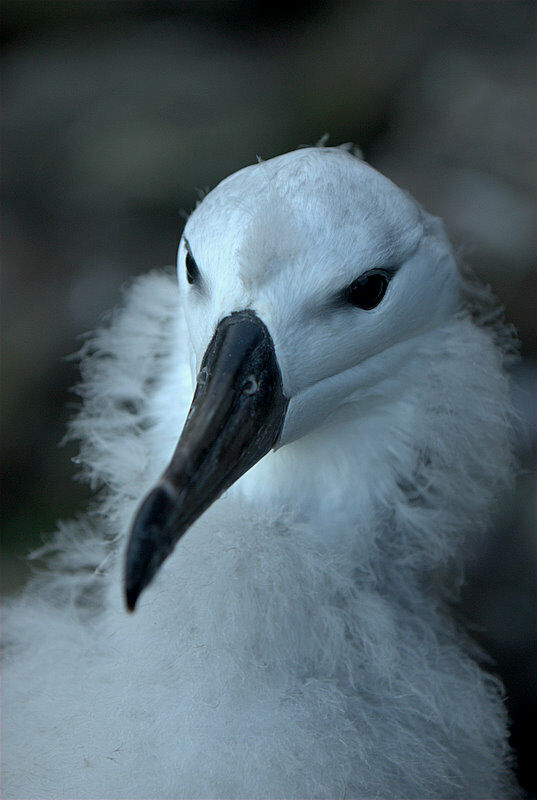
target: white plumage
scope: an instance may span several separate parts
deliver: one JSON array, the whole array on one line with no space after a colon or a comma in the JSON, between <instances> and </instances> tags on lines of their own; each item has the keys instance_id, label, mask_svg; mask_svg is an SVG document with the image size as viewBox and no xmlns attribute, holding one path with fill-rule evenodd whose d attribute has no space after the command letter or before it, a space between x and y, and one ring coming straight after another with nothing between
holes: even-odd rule
<instances>
[{"instance_id":1,"label":"white plumage","mask_svg":"<svg viewBox=\"0 0 537 800\"><path fill-rule=\"evenodd\" d=\"M51 574L38 576L3 615L6 650L3 672L3 797L18 798L478 798L515 796L500 685L477 664L481 656L452 623L446 603L457 595L463 559L487 524L498 496L512 480L511 405L502 363L509 338L492 312L486 292L461 277L441 224L379 173L342 148L308 148L244 169L222 182L193 212L184 233L201 275L196 286L185 278L185 238L178 249L179 289L173 276L155 272L132 283L122 309L84 347L82 409L72 426L89 480L102 488L88 517L61 527L50 551ZM242 476L185 534L129 617L121 595L124 540L138 503L166 468L186 418L197 371L218 323L232 312L252 308L270 331L289 404L277 447ZM387 291L377 307L366 311L342 300L346 288L370 270L388 270Z\"/></svg>"}]
</instances>

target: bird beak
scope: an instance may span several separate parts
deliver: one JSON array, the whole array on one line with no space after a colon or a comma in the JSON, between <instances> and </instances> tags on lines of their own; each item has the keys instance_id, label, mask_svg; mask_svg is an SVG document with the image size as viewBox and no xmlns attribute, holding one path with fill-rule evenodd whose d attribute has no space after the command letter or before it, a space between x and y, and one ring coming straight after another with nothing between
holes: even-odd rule
<instances>
[{"instance_id":1,"label":"bird beak","mask_svg":"<svg viewBox=\"0 0 537 800\"><path fill-rule=\"evenodd\" d=\"M134 518L126 551L125 588L127 608L132 611L141 592L149 583L183 534L215 500L274 446L280 434L288 404L282 388L282 379L271 337L265 325L252 310L233 312L219 323L203 358L191 407L172 459L160 480L143 501Z\"/></svg>"}]
</instances>

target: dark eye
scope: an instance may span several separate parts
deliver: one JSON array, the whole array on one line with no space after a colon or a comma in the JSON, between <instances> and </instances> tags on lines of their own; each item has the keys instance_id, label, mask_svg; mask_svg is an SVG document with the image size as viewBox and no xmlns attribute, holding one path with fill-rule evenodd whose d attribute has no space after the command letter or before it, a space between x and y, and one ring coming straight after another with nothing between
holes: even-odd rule
<instances>
[{"instance_id":1,"label":"dark eye","mask_svg":"<svg viewBox=\"0 0 537 800\"><path fill-rule=\"evenodd\" d=\"M364 310L371 310L377 306L384 297L389 281L388 274L379 271L369 273L354 281L345 291L345 300L350 303Z\"/></svg>"},{"instance_id":2,"label":"dark eye","mask_svg":"<svg viewBox=\"0 0 537 800\"><path fill-rule=\"evenodd\" d=\"M185 260L186 272L186 277L189 284L193 284L199 280L200 273L196 263L191 253L187 251Z\"/></svg>"}]
</instances>

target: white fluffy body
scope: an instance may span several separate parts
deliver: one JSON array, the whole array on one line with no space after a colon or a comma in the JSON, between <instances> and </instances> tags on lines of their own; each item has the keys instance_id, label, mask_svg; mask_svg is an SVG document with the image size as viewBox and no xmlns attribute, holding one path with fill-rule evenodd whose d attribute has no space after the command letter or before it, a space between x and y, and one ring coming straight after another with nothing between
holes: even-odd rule
<instances>
[{"instance_id":1,"label":"white fluffy body","mask_svg":"<svg viewBox=\"0 0 537 800\"><path fill-rule=\"evenodd\" d=\"M3 614L3 798L498 798L518 796L510 771L506 718L499 684L478 665L480 656L451 621L447 603L456 596L463 558L487 525L496 501L512 480L511 405L496 321L475 320L479 290L470 290L459 276L440 224L385 179L347 152L329 148L302 150L249 168L223 182L195 211L185 230L203 276L203 291L191 295L183 276L183 244L179 252L179 279L157 272L135 281L109 325L85 345L81 412L72 427L89 480L102 489L88 518L63 526L50 547L50 574L39 576ZM123 543L138 502L164 470L179 436L192 397L193 375L218 319L241 306L257 310L273 336L290 404L281 446L249 471L189 529L129 617L121 597ZM352 309L353 317L332 317L319 298L371 266L373 255L403 264L390 286L385 317ZM347 210L359 191L371 192L358 218ZM336 397L334 414L327 412L327 397Z\"/></svg>"}]
</instances>

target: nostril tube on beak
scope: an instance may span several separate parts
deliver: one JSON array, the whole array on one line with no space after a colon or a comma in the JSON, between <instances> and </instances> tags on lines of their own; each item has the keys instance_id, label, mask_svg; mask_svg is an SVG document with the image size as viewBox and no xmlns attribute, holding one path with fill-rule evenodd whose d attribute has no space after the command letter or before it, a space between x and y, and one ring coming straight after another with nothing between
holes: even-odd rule
<instances>
[{"instance_id":1,"label":"nostril tube on beak","mask_svg":"<svg viewBox=\"0 0 537 800\"><path fill-rule=\"evenodd\" d=\"M243 385L242 389L242 393L246 395L252 395L256 393L259 387L258 381L254 375L250 375L247 379Z\"/></svg>"}]
</instances>

